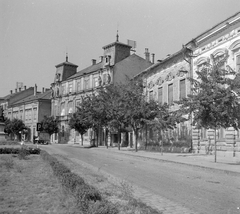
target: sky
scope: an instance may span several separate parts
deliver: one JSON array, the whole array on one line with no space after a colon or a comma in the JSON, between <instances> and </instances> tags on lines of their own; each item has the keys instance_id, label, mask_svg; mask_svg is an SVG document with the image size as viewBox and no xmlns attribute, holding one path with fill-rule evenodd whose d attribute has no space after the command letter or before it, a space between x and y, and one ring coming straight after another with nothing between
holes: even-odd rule
<instances>
[{"instance_id":1,"label":"sky","mask_svg":"<svg viewBox=\"0 0 240 214\"><path fill-rule=\"evenodd\" d=\"M98 59L103 53L102 47L115 41L118 30L119 42L126 43L128 39L136 41L137 45L136 50L136 54L144 58L145 48L148 48L150 53L155 53L155 60L166 58L166 55L174 53L182 48L182 44L185 44L203 32L209 29L220 22L240 11L240 0L0 0L0 97L4 97L16 88L16 82L22 82L27 88L37 84L39 92L43 88L50 88L50 84L53 82L56 69L55 65L59 64L65 61L67 52L68 56L68 61L79 66L78 71L91 65L91 59Z\"/></svg>"}]
</instances>

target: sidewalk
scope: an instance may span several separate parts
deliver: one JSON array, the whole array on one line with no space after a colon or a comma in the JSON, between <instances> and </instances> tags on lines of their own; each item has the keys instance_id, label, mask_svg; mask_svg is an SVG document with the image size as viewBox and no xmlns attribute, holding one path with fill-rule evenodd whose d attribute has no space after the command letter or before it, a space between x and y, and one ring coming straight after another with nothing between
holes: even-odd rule
<instances>
[{"instance_id":1,"label":"sidewalk","mask_svg":"<svg viewBox=\"0 0 240 214\"><path fill-rule=\"evenodd\" d=\"M219 170L232 173L239 173L240 175L240 158L238 157L225 157L218 155L217 156L217 161L215 164L214 159L214 155L195 154L191 153L163 153L163 155L160 154L162 153L156 152L152 152L140 150L137 152L132 148L121 147L119 151L117 147L111 147L107 148L103 146L102 146L95 148L91 148L101 150L101 152L112 152L139 157L141 157L153 159L160 161L172 162L200 167L204 168L208 168L216 170ZM78 144L75 144L71 146L83 147Z\"/></svg>"}]
</instances>

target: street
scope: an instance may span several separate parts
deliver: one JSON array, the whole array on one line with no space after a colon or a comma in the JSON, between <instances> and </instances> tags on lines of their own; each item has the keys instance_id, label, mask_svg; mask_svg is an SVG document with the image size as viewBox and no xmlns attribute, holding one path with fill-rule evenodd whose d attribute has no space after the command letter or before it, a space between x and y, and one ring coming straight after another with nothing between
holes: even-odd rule
<instances>
[{"instance_id":1,"label":"street","mask_svg":"<svg viewBox=\"0 0 240 214\"><path fill-rule=\"evenodd\" d=\"M191 213L214 214L240 214L240 181L239 174L229 173L196 167L187 165L168 162L163 162L150 159L125 155L120 153L110 152L110 150L97 148L87 149L69 145L58 145L55 144L47 146L40 146L51 154L61 154L73 159L78 159L112 175L125 180L136 186L137 186L144 190L149 194L142 195L143 200L151 200L152 197L158 207L162 207L163 213Z\"/></svg>"}]
</instances>

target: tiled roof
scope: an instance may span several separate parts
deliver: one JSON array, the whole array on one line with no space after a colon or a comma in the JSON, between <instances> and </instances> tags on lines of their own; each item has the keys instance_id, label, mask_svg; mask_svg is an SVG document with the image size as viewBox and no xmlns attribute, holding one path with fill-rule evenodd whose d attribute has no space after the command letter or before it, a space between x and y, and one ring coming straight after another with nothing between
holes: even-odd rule
<instances>
[{"instance_id":1,"label":"tiled roof","mask_svg":"<svg viewBox=\"0 0 240 214\"><path fill-rule=\"evenodd\" d=\"M42 93L39 92L35 95L37 96L31 95L15 103L14 104L14 105L26 102L30 102L36 100L50 100L51 98L51 90L47 90L46 92Z\"/></svg>"},{"instance_id":2,"label":"tiled roof","mask_svg":"<svg viewBox=\"0 0 240 214\"><path fill-rule=\"evenodd\" d=\"M70 79L74 79L75 78L84 75L82 74L87 74L98 70L102 68L103 64L101 61L100 63L98 63L94 65L92 65L84 69L79 71L75 74L69 77L68 80Z\"/></svg>"}]
</instances>

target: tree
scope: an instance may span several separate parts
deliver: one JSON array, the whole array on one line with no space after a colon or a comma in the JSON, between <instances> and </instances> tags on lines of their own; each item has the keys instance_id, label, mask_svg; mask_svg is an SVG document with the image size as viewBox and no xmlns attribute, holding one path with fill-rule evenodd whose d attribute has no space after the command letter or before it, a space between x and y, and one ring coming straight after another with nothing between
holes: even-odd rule
<instances>
[{"instance_id":1,"label":"tree","mask_svg":"<svg viewBox=\"0 0 240 214\"><path fill-rule=\"evenodd\" d=\"M25 128L26 130L26 127L22 120L15 118L13 120L7 119L5 121L5 127L4 132L9 134L13 134L19 138L20 140L20 134Z\"/></svg>"},{"instance_id":2,"label":"tree","mask_svg":"<svg viewBox=\"0 0 240 214\"><path fill-rule=\"evenodd\" d=\"M216 161L216 129L221 127L225 128L232 127L237 130L240 126L240 118L239 113L240 107L238 93L236 89L240 87L240 83L233 78L236 77L236 73L231 69L225 70L223 66L228 56L226 53L225 57L217 61L217 60L212 57L212 64L208 64L200 71L196 71L197 77L196 79L190 77L189 79L192 84L193 93L186 98L179 102L181 108L182 114L188 114L190 118L191 114L193 118L192 124L198 128L203 127L207 129L215 129L215 163Z\"/></svg>"},{"instance_id":3,"label":"tree","mask_svg":"<svg viewBox=\"0 0 240 214\"><path fill-rule=\"evenodd\" d=\"M116 84L114 85L110 85L103 88L98 91L98 96L101 103L101 105L104 110L104 121L100 124L104 124L105 128L109 128L113 130L114 129L118 131L118 148L120 151L121 135L121 131L126 125L125 117L124 102L123 91L124 85L120 84Z\"/></svg>"},{"instance_id":4,"label":"tree","mask_svg":"<svg viewBox=\"0 0 240 214\"><path fill-rule=\"evenodd\" d=\"M53 134L58 132L59 130L59 123L58 119L53 117L54 116L44 116L43 120L41 121L43 129L43 131L47 133L51 136Z\"/></svg>"},{"instance_id":5,"label":"tree","mask_svg":"<svg viewBox=\"0 0 240 214\"><path fill-rule=\"evenodd\" d=\"M82 104L83 105L78 106L77 111L71 115L69 122L69 124L70 128L74 129L80 133L81 137L81 142L83 146L83 136L91 126L90 121L88 119L87 115L85 114L84 107L86 107Z\"/></svg>"},{"instance_id":6,"label":"tree","mask_svg":"<svg viewBox=\"0 0 240 214\"><path fill-rule=\"evenodd\" d=\"M134 130L135 138L135 150L137 153L137 147L139 131L144 125L155 118L157 114L158 110L158 106L156 102L152 100L149 102L146 101L146 97L144 96L143 89L142 81L138 80L131 80L126 83L123 88L123 92L124 108L125 123L130 125L133 130Z\"/></svg>"}]
</instances>

